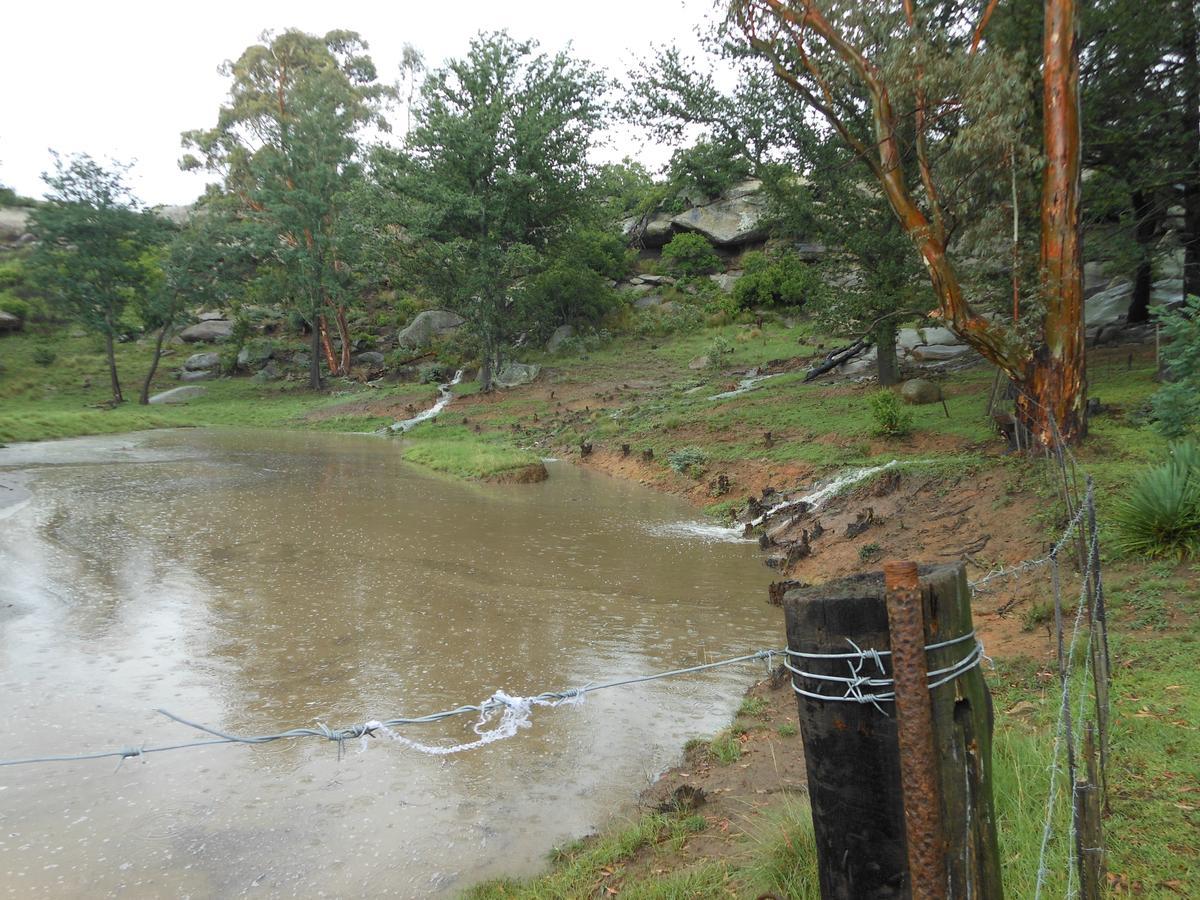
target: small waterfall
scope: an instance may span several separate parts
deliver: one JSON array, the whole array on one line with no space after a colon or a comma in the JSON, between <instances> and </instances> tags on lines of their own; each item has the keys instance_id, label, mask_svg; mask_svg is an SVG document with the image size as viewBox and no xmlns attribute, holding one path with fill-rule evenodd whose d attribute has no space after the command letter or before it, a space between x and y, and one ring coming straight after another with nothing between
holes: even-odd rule
<instances>
[{"instance_id":1,"label":"small waterfall","mask_svg":"<svg viewBox=\"0 0 1200 900\"><path fill-rule=\"evenodd\" d=\"M773 516L787 509L805 504L810 511L817 508L847 487L879 473L899 465L899 460L892 460L886 464L850 470L839 475L823 486L802 497L777 504L749 523L749 528L757 527Z\"/></svg>"},{"instance_id":2,"label":"small waterfall","mask_svg":"<svg viewBox=\"0 0 1200 900\"><path fill-rule=\"evenodd\" d=\"M404 433L421 423L437 416L453 399L452 387L460 383L464 374L462 368L456 372L452 380L438 386L439 396L434 405L411 418L396 422L387 429L392 433Z\"/></svg>"},{"instance_id":3,"label":"small waterfall","mask_svg":"<svg viewBox=\"0 0 1200 900\"><path fill-rule=\"evenodd\" d=\"M773 516L788 509L805 504L807 509L815 510L847 487L879 473L901 465L897 459L882 465L849 470L844 472L822 486L801 497L779 503L746 525L724 526L708 523L685 522L654 526L647 529L652 534L660 536L689 537L706 541L727 542L738 542L756 539L748 534L748 530L760 526Z\"/></svg>"}]
</instances>

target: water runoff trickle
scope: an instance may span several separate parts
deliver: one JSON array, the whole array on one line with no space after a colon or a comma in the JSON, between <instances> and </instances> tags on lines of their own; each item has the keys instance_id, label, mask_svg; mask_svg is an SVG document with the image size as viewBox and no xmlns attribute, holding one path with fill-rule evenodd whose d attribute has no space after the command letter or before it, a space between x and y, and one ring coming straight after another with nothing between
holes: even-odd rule
<instances>
[{"instance_id":1,"label":"water runoff trickle","mask_svg":"<svg viewBox=\"0 0 1200 900\"><path fill-rule=\"evenodd\" d=\"M815 510L848 487L899 465L899 460L893 460L885 464L847 470L821 486L802 496L781 502L770 508L749 523L750 528L758 527L774 516L789 509L804 505L811 510ZM704 522L680 522L648 527L649 533L660 536L689 537L711 542L739 542L757 540L747 536L748 529L745 525L727 526Z\"/></svg>"},{"instance_id":2,"label":"water runoff trickle","mask_svg":"<svg viewBox=\"0 0 1200 900\"><path fill-rule=\"evenodd\" d=\"M451 380L438 386L439 394L438 400L429 408L411 418L396 422L387 428L390 433L404 433L421 423L437 416L453 400L453 393L452 388L461 382L464 372L460 368Z\"/></svg>"}]
</instances>

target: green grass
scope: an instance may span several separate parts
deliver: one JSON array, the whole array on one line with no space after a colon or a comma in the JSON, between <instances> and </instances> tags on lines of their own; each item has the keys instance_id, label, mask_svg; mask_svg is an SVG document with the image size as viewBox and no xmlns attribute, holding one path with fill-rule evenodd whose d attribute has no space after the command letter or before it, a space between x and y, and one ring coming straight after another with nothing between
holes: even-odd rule
<instances>
[{"instance_id":1,"label":"green grass","mask_svg":"<svg viewBox=\"0 0 1200 900\"><path fill-rule=\"evenodd\" d=\"M423 425L406 434L404 459L440 472L467 478L490 478L540 463L539 454L512 445L500 434L476 434L465 426Z\"/></svg>"}]
</instances>

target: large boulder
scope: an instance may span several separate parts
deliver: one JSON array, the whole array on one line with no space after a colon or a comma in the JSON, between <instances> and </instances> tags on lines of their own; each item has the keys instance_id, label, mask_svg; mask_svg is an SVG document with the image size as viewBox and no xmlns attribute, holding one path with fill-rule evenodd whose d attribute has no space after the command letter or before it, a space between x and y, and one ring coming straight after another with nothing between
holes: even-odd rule
<instances>
[{"instance_id":1,"label":"large boulder","mask_svg":"<svg viewBox=\"0 0 1200 900\"><path fill-rule=\"evenodd\" d=\"M237 357L237 366L244 368L259 367L264 365L274 356L275 348L268 343L253 343L243 346L239 351Z\"/></svg>"},{"instance_id":2,"label":"large boulder","mask_svg":"<svg viewBox=\"0 0 1200 900\"><path fill-rule=\"evenodd\" d=\"M184 382L192 382L210 379L215 375L215 370L199 370L197 371L184 371L179 374L179 379Z\"/></svg>"},{"instance_id":3,"label":"large boulder","mask_svg":"<svg viewBox=\"0 0 1200 900\"><path fill-rule=\"evenodd\" d=\"M697 206L673 217L671 221L678 228L699 233L718 246L734 246L764 240L767 235L765 216L767 209L767 199L759 194L747 194L734 197L723 198L703 206Z\"/></svg>"},{"instance_id":4,"label":"large boulder","mask_svg":"<svg viewBox=\"0 0 1200 900\"><path fill-rule=\"evenodd\" d=\"M217 368L220 364L220 354L213 352L204 352L190 355L183 365L183 370L190 372L195 372L208 371Z\"/></svg>"},{"instance_id":5,"label":"large boulder","mask_svg":"<svg viewBox=\"0 0 1200 900\"><path fill-rule=\"evenodd\" d=\"M540 366L533 364L524 364L514 361L507 361L493 376L493 380L496 385L507 388L522 385L533 381L540 371Z\"/></svg>"},{"instance_id":6,"label":"large boulder","mask_svg":"<svg viewBox=\"0 0 1200 900\"><path fill-rule=\"evenodd\" d=\"M557 327L548 340L546 346L546 351L551 354L557 353L564 343L575 335L575 329L570 324L565 324Z\"/></svg>"},{"instance_id":7,"label":"large boulder","mask_svg":"<svg viewBox=\"0 0 1200 900\"><path fill-rule=\"evenodd\" d=\"M921 405L941 402L943 398L940 386L934 382L921 378L906 380L900 387L900 396L908 403L916 405Z\"/></svg>"},{"instance_id":8,"label":"large boulder","mask_svg":"<svg viewBox=\"0 0 1200 900\"><path fill-rule=\"evenodd\" d=\"M354 355L353 360L354 364L368 368L377 368L383 366L385 362L385 355L378 351L365 351Z\"/></svg>"},{"instance_id":9,"label":"large boulder","mask_svg":"<svg viewBox=\"0 0 1200 900\"><path fill-rule=\"evenodd\" d=\"M969 352L970 348L965 345L933 345L931 346L919 346L912 351L911 356L918 361L928 363L948 361L959 357Z\"/></svg>"},{"instance_id":10,"label":"large boulder","mask_svg":"<svg viewBox=\"0 0 1200 900\"><path fill-rule=\"evenodd\" d=\"M154 405L163 404L184 403L202 396L206 393L206 387L197 385L188 385L179 387L151 396L147 402Z\"/></svg>"},{"instance_id":11,"label":"large boulder","mask_svg":"<svg viewBox=\"0 0 1200 900\"><path fill-rule=\"evenodd\" d=\"M644 247L655 248L663 246L671 239L675 231L672 221L672 215L664 212L657 212L648 218L642 217L630 217L623 220L621 224L624 235L630 244L639 244Z\"/></svg>"},{"instance_id":12,"label":"large boulder","mask_svg":"<svg viewBox=\"0 0 1200 900\"><path fill-rule=\"evenodd\" d=\"M435 337L449 333L460 327L465 321L462 317L446 310L427 310L418 314L408 326L396 336L397 346L407 349L417 349L428 345Z\"/></svg>"},{"instance_id":13,"label":"large boulder","mask_svg":"<svg viewBox=\"0 0 1200 900\"><path fill-rule=\"evenodd\" d=\"M21 330L23 326L23 322L20 318L7 312L0 310L0 332L13 332Z\"/></svg>"},{"instance_id":14,"label":"large boulder","mask_svg":"<svg viewBox=\"0 0 1200 900\"><path fill-rule=\"evenodd\" d=\"M1085 324L1089 326L1104 325L1125 320L1132 295L1132 285L1126 281L1100 291L1089 297L1084 303L1084 312ZM1178 279L1164 279L1153 283L1150 302L1152 307L1169 304L1180 299L1183 293L1183 282Z\"/></svg>"},{"instance_id":15,"label":"large boulder","mask_svg":"<svg viewBox=\"0 0 1200 900\"><path fill-rule=\"evenodd\" d=\"M202 321L183 330L179 336L184 342L192 343L201 342L222 342L228 340L233 331L234 324L231 320L221 319L212 319L210 320Z\"/></svg>"},{"instance_id":16,"label":"large boulder","mask_svg":"<svg viewBox=\"0 0 1200 900\"><path fill-rule=\"evenodd\" d=\"M0 244L17 244L28 243L33 239L28 230L30 210L16 207L0 208Z\"/></svg>"}]
</instances>

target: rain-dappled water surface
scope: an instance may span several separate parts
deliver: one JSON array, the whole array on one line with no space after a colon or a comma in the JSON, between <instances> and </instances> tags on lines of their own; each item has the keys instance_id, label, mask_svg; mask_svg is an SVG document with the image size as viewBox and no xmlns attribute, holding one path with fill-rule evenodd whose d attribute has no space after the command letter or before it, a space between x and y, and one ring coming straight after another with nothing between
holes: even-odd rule
<instances>
[{"instance_id":1,"label":"rain-dappled water surface","mask_svg":"<svg viewBox=\"0 0 1200 900\"><path fill-rule=\"evenodd\" d=\"M781 643L779 615L764 604L768 575L751 544L710 540L703 530L672 527L697 516L673 499L559 464L540 486L487 486L445 480L400 463L396 443L372 437L191 430L0 448L0 534L0 693L4 718L0 758L167 743L199 735L152 712L157 706L226 730L258 734L321 721L334 726L442 710L504 690L520 695L720 658ZM0 768L0 896L421 896L454 892L483 877L532 871L556 841L585 833L623 810L689 737L721 727L757 670L749 667L595 693L580 707L535 711L533 726L511 739L443 760L387 742L351 743L340 762L334 744L312 738L263 746L202 748L133 759ZM474 737L468 717L402 732L430 743L453 744Z\"/></svg>"}]
</instances>

